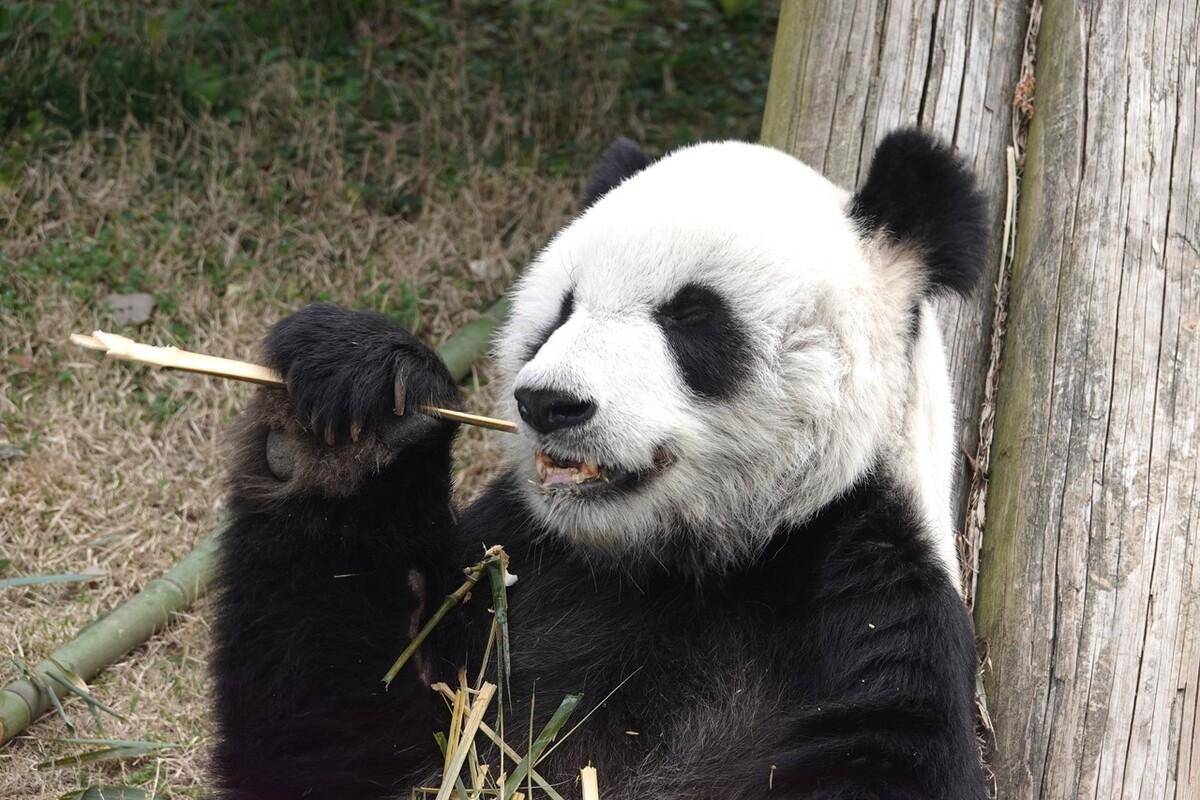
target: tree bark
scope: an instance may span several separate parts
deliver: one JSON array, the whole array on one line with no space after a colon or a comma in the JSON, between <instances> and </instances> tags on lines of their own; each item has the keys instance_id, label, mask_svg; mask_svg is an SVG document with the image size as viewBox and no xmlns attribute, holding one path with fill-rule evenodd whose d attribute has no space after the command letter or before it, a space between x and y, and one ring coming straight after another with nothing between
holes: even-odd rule
<instances>
[{"instance_id":1,"label":"tree bark","mask_svg":"<svg viewBox=\"0 0 1200 800\"><path fill-rule=\"evenodd\" d=\"M1005 350L998 395L994 456L976 608L977 629L990 645L986 685L996 736L995 770L1000 798L1200 798L1200 706L1200 502L1197 498L1197 459L1200 454L1200 174L1197 170L1197 2L1091 3L1046 1L1038 44L1036 107L1026 151Z\"/></svg>"},{"instance_id":2,"label":"tree bark","mask_svg":"<svg viewBox=\"0 0 1200 800\"><path fill-rule=\"evenodd\" d=\"M992 258L974 296L968 300L944 299L938 310L946 338L962 452L975 454L977 443L977 423L987 363L1003 222L1006 175L1005 148L1010 139L1012 91L1018 76L1028 14L1021 0L916 0L910 3L888 3L869 0L841 3L822 3L785 0L782 6L762 131L763 142L792 153L837 183L852 189L864 176L877 142L896 127L917 125L942 137L976 170L992 203ZM962 519L966 480L960 481L955 519Z\"/></svg>"}]
</instances>

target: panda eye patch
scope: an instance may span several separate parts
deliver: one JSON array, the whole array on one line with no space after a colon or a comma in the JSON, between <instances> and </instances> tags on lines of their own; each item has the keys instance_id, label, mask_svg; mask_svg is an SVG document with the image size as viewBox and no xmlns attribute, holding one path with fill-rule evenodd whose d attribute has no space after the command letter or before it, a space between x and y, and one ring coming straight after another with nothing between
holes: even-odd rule
<instances>
[{"instance_id":1,"label":"panda eye patch","mask_svg":"<svg viewBox=\"0 0 1200 800\"><path fill-rule=\"evenodd\" d=\"M657 315L661 321L681 325L692 325L702 323L713 317L714 313L722 304L719 297L711 290L694 284L689 284L682 289L669 301L660 307Z\"/></svg>"},{"instance_id":2,"label":"panda eye patch","mask_svg":"<svg viewBox=\"0 0 1200 800\"><path fill-rule=\"evenodd\" d=\"M730 397L746 377L751 351L748 331L719 293L708 287L698 284L688 284L679 290L672 299L657 308L654 315L686 384L695 394L708 399Z\"/></svg>"}]
</instances>

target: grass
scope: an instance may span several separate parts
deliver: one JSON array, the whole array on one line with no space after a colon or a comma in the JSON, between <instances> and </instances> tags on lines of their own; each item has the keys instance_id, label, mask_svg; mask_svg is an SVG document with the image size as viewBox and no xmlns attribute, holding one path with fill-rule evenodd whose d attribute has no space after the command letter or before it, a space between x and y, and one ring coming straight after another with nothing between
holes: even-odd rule
<instances>
[{"instance_id":1,"label":"grass","mask_svg":"<svg viewBox=\"0 0 1200 800\"><path fill-rule=\"evenodd\" d=\"M149 341L248 359L269 323L311 300L384 310L436 345L493 301L555 229L568 219L591 160L616 134L631 134L656 153L697 138L755 137L761 113L776 9L771 2L431 2L70 2L0 3L0 412L0 578L102 570L99 581L0 589L0 656L33 663L99 613L123 600L185 553L218 519L223 491L220 431L252 390L230 382L99 363L65 344L68 332L112 326L101 301L112 292L146 291L158 303L150 323L119 331ZM207 606L203 604L108 672L90 690L122 715L98 732L79 699L65 703L83 735L170 742L178 747L134 759L33 770L33 765L74 753L62 722L49 717L0 752L0 797L51 798L93 784L138 786L164 797L202 797L208 721L206 710ZM456 487L464 499L487 479L499 453L495 434L471 430L461 440ZM490 367L482 365L473 381L474 410L488 411Z\"/></svg>"}]
</instances>

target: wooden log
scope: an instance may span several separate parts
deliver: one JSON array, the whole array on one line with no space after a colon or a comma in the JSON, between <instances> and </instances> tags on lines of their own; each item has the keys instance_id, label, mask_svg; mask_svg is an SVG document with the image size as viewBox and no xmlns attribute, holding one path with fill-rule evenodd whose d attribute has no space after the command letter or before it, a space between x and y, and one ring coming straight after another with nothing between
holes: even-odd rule
<instances>
[{"instance_id":1,"label":"wooden log","mask_svg":"<svg viewBox=\"0 0 1200 800\"><path fill-rule=\"evenodd\" d=\"M1093 3L1045 2L1037 51L1036 108L1027 146L1004 360L1000 378L993 468L976 609L977 629L990 645L986 686L995 729L998 796L1008 798L1200 798L1200 483L1200 138L1197 133L1198 2Z\"/></svg>"},{"instance_id":2,"label":"wooden log","mask_svg":"<svg viewBox=\"0 0 1200 800\"><path fill-rule=\"evenodd\" d=\"M973 298L942 300L938 310L945 336L963 452L974 455L978 446L977 423L988 359L1006 186L1005 148L1010 139L1012 91L1018 77L1027 18L1025 4L1019 0L917 0L911 3L879 3L873 0L838 3L815 3L787 0L782 7L762 130L763 142L792 153L839 184L853 188L864 176L877 142L896 127L917 125L946 139L975 169L991 202L993 258ZM966 480L962 480L957 495L956 519L962 519Z\"/></svg>"}]
</instances>

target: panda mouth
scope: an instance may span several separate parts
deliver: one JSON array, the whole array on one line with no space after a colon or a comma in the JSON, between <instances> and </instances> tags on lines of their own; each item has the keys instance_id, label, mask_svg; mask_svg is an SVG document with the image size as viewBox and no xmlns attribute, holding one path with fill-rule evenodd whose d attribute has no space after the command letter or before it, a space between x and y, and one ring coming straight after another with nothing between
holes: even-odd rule
<instances>
[{"instance_id":1,"label":"panda mouth","mask_svg":"<svg viewBox=\"0 0 1200 800\"><path fill-rule=\"evenodd\" d=\"M589 459L577 460L555 457L543 451L535 453L535 467L537 476L543 488L571 487L607 481L610 470Z\"/></svg>"},{"instance_id":2,"label":"panda mouth","mask_svg":"<svg viewBox=\"0 0 1200 800\"><path fill-rule=\"evenodd\" d=\"M537 478L536 484L543 490L555 492L569 491L585 493L631 488L669 467L673 460L664 446L656 449L653 467L646 469L627 469L601 464L591 458L586 457L578 459L554 455L540 450L534 454L534 465Z\"/></svg>"}]
</instances>

